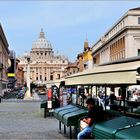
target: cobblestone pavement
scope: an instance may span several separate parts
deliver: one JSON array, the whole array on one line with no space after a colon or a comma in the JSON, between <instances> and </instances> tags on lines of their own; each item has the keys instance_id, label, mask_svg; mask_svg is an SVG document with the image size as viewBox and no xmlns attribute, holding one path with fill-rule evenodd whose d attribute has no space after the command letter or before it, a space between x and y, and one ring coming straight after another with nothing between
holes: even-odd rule
<instances>
[{"instance_id":1,"label":"cobblestone pavement","mask_svg":"<svg viewBox=\"0 0 140 140\"><path fill-rule=\"evenodd\" d=\"M23 102L17 101L19 102L14 101L16 102L4 102L0 103L0 139L44 139L69 139L69 138L64 136L63 134L59 133L58 128L58 120L52 117L43 118L43 111L44 110L40 109L40 102Z\"/></svg>"}]
</instances>

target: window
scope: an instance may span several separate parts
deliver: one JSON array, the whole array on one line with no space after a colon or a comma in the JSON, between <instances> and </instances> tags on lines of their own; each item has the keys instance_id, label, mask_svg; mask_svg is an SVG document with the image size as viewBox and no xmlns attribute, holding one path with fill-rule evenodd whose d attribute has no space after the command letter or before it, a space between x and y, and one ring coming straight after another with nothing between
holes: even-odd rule
<instances>
[{"instance_id":1,"label":"window","mask_svg":"<svg viewBox=\"0 0 140 140\"><path fill-rule=\"evenodd\" d=\"M140 56L140 49L138 49L138 56Z\"/></svg>"},{"instance_id":2,"label":"window","mask_svg":"<svg viewBox=\"0 0 140 140\"><path fill-rule=\"evenodd\" d=\"M58 79L60 79L60 74L57 74Z\"/></svg>"},{"instance_id":3,"label":"window","mask_svg":"<svg viewBox=\"0 0 140 140\"><path fill-rule=\"evenodd\" d=\"M53 75L51 75L50 78L50 80L53 80Z\"/></svg>"},{"instance_id":4,"label":"window","mask_svg":"<svg viewBox=\"0 0 140 140\"><path fill-rule=\"evenodd\" d=\"M38 80L38 77L36 77L36 80Z\"/></svg>"},{"instance_id":5,"label":"window","mask_svg":"<svg viewBox=\"0 0 140 140\"><path fill-rule=\"evenodd\" d=\"M80 70L80 68L78 68L78 73Z\"/></svg>"},{"instance_id":6,"label":"window","mask_svg":"<svg viewBox=\"0 0 140 140\"><path fill-rule=\"evenodd\" d=\"M88 64L85 63L84 65L84 69L88 69Z\"/></svg>"},{"instance_id":7,"label":"window","mask_svg":"<svg viewBox=\"0 0 140 140\"><path fill-rule=\"evenodd\" d=\"M93 58L93 63L96 64L96 58Z\"/></svg>"},{"instance_id":8,"label":"window","mask_svg":"<svg viewBox=\"0 0 140 140\"><path fill-rule=\"evenodd\" d=\"M47 80L46 76L45 78L45 82Z\"/></svg>"},{"instance_id":9,"label":"window","mask_svg":"<svg viewBox=\"0 0 140 140\"><path fill-rule=\"evenodd\" d=\"M42 80L42 75L40 75L40 80Z\"/></svg>"},{"instance_id":10,"label":"window","mask_svg":"<svg viewBox=\"0 0 140 140\"><path fill-rule=\"evenodd\" d=\"M138 17L138 24L140 24L140 17Z\"/></svg>"}]
</instances>

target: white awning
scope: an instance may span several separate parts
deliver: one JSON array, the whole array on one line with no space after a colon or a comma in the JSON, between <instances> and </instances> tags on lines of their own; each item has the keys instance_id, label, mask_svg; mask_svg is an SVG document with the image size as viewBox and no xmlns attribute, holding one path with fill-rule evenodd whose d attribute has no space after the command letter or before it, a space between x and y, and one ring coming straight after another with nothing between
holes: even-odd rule
<instances>
[{"instance_id":1,"label":"white awning","mask_svg":"<svg viewBox=\"0 0 140 140\"><path fill-rule=\"evenodd\" d=\"M140 65L140 61L132 61L134 62L130 62L124 63L116 64L101 66L94 67L92 70L86 70L82 72L71 75L67 77L66 76L65 84L68 85L72 85L89 84L135 84L137 83L137 79L136 74L137 74L136 70Z\"/></svg>"},{"instance_id":2,"label":"white awning","mask_svg":"<svg viewBox=\"0 0 140 140\"><path fill-rule=\"evenodd\" d=\"M123 72L119 71L121 72L117 72L101 73L93 73L81 75L67 78L65 82L66 85L73 85L88 84L136 84L136 71L121 71Z\"/></svg>"}]
</instances>

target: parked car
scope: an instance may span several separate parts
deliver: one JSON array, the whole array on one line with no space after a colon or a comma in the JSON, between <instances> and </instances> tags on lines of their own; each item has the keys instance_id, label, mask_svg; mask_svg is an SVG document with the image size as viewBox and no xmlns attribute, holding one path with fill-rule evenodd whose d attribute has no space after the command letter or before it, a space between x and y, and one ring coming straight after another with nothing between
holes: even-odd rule
<instances>
[{"instance_id":1,"label":"parked car","mask_svg":"<svg viewBox=\"0 0 140 140\"><path fill-rule=\"evenodd\" d=\"M20 90L17 95L18 100L19 99L23 99L24 98L24 94L25 94L24 90Z\"/></svg>"}]
</instances>

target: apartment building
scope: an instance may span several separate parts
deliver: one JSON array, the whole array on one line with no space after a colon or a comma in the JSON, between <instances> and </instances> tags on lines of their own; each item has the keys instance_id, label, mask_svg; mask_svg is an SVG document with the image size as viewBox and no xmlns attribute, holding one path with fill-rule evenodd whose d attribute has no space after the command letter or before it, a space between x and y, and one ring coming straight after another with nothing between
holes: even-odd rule
<instances>
[{"instance_id":1,"label":"apartment building","mask_svg":"<svg viewBox=\"0 0 140 140\"><path fill-rule=\"evenodd\" d=\"M78 70L77 63L75 62L73 63L69 62L67 67L65 69L65 76L64 77L71 75L78 72Z\"/></svg>"},{"instance_id":2,"label":"apartment building","mask_svg":"<svg viewBox=\"0 0 140 140\"><path fill-rule=\"evenodd\" d=\"M92 46L92 50L93 62L94 66L107 63L114 62L121 60L125 60L126 59L140 56L140 7L132 9L131 9L126 12L108 31Z\"/></svg>"},{"instance_id":3,"label":"apartment building","mask_svg":"<svg viewBox=\"0 0 140 140\"><path fill-rule=\"evenodd\" d=\"M6 37L1 24L0 25L0 93L1 91L1 90L6 88L7 86L7 81L8 83L7 78L7 72L8 66L9 52L9 45L7 41Z\"/></svg>"}]
</instances>

